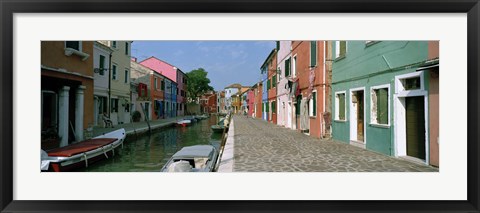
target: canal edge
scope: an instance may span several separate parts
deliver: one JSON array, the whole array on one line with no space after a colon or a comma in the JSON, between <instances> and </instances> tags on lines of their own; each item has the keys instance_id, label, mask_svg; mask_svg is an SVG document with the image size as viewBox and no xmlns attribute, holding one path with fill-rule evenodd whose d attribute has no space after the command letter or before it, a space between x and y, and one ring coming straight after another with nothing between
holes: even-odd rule
<instances>
[{"instance_id":1,"label":"canal edge","mask_svg":"<svg viewBox=\"0 0 480 213\"><path fill-rule=\"evenodd\" d=\"M233 172L234 158L234 120L233 118L229 126L229 130L228 130L226 143L223 152L222 156L219 163L219 167L217 171L218 172Z\"/></svg>"}]
</instances>

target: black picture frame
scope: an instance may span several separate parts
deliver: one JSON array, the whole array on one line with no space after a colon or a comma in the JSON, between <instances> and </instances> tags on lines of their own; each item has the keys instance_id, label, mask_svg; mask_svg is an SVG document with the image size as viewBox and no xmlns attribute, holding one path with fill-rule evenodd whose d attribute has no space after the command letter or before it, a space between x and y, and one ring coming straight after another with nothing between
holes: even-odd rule
<instances>
[{"instance_id":1,"label":"black picture frame","mask_svg":"<svg viewBox=\"0 0 480 213\"><path fill-rule=\"evenodd\" d=\"M146 0L139 2L132 0L70 1L62 0L0 0L1 22L1 53L0 64L2 69L1 74L0 137L1 135L0 150L1 163L0 172L0 208L1 212L188 212L192 211L207 212L306 212L329 211L345 212L358 211L369 212L373 211L382 212L386 211L409 212L479 212L479 155L478 137L480 130L478 126L479 92L479 28L480 24L479 20L480 6L478 0L414 0L410 1L388 0L381 1L371 0L339 0L335 1L323 0L261 0L251 1L231 0L227 1L217 0ZM197 13L206 12L217 13L221 12L244 13L250 12L257 13L291 12L306 13L340 12L357 13L369 12L378 13L467 13L468 25L468 128L468 193L466 201L21 201L13 200L13 135L13 75L13 13L82 13L80 12L97 13L103 12L112 13L125 12L148 13Z\"/></svg>"}]
</instances>

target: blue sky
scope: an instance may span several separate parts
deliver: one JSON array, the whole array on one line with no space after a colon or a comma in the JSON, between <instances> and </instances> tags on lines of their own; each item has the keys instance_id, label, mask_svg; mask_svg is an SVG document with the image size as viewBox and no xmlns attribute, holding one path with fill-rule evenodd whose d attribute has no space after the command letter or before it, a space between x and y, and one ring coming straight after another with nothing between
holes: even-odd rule
<instances>
[{"instance_id":1,"label":"blue sky","mask_svg":"<svg viewBox=\"0 0 480 213\"><path fill-rule=\"evenodd\" d=\"M154 56L171 64L177 67L186 73L194 69L203 68L208 72L208 77L211 81L210 85L216 90L223 90L225 86L235 83L239 83L247 86L251 86L260 80L260 67L270 52L275 46L275 41L134 41L132 44L132 56L137 58L140 61L151 56Z\"/></svg>"}]
</instances>

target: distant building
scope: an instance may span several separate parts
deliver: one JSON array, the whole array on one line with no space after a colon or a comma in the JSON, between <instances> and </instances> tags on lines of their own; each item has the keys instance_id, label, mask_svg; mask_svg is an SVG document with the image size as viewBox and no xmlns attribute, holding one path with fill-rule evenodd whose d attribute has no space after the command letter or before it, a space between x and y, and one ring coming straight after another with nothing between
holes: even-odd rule
<instances>
[{"instance_id":1,"label":"distant building","mask_svg":"<svg viewBox=\"0 0 480 213\"><path fill-rule=\"evenodd\" d=\"M277 99L276 99L278 79L277 70L277 49L273 49L261 67L262 73L266 72L266 88L265 86L266 97L263 97L265 106L264 111L266 114L266 120L272 123L277 123Z\"/></svg>"},{"instance_id":2,"label":"distant building","mask_svg":"<svg viewBox=\"0 0 480 213\"><path fill-rule=\"evenodd\" d=\"M270 101L269 92L271 88L271 78L269 70L269 63L271 66L271 63L275 57L276 55L276 49L273 49L267 57L266 59L260 68L261 72L261 79L263 87L262 88L262 116L263 120L271 121L270 108Z\"/></svg>"},{"instance_id":3,"label":"distant building","mask_svg":"<svg viewBox=\"0 0 480 213\"><path fill-rule=\"evenodd\" d=\"M236 83L228 86L224 88L225 94L225 106L227 111L235 112L240 109L235 107L233 104L232 96L236 95L241 89L242 87L242 85Z\"/></svg>"}]
</instances>

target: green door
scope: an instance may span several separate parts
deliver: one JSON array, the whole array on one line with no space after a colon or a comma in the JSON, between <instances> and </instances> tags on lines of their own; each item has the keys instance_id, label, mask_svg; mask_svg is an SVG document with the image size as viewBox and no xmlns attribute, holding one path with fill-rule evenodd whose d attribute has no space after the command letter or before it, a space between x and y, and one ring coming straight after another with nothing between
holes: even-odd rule
<instances>
[{"instance_id":1,"label":"green door","mask_svg":"<svg viewBox=\"0 0 480 213\"><path fill-rule=\"evenodd\" d=\"M425 124L424 103L424 99L423 95L418 97L406 97L406 129L407 151L407 155L413 157L425 160L425 149L426 151L425 142Z\"/></svg>"}]
</instances>

